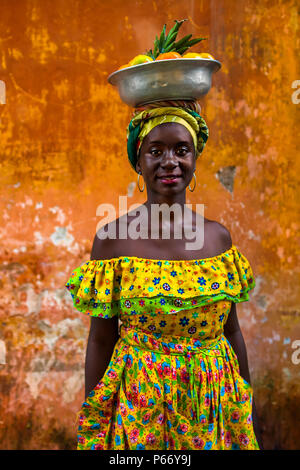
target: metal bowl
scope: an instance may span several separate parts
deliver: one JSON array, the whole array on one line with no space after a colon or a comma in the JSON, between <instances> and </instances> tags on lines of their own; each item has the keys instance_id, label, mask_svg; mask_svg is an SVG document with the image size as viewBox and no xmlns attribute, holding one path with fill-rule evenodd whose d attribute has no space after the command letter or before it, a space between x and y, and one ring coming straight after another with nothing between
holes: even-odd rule
<instances>
[{"instance_id":1,"label":"metal bowl","mask_svg":"<svg viewBox=\"0 0 300 470\"><path fill-rule=\"evenodd\" d=\"M221 68L221 64L218 60L199 58L180 58L176 59L168 59L149 62L128 67L116 71L109 75L108 82L117 87L121 99L130 106L135 107L159 100L178 100L191 99L196 100L207 93L211 89L212 74Z\"/></svg>"}]
</instances>

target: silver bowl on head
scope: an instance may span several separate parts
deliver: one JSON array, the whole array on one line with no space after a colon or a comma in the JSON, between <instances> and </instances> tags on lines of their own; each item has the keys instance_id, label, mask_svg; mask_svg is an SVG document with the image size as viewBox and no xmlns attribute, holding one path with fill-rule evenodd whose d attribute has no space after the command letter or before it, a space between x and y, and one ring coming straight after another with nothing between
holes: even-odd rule
<instances>
[{"instance_id":1,"label":"silver bowl on head","mask_svg":"<svg viewBox=\"0 0 300 470\"><path fill-rule=\"evenodd\" d=\"M208 93L211 87L212 78L212 74L221 68L221 63L215 59L193 58L180 58L176 59L167 59L144 63L124 68L109 75L108 82L117 87L121 100L130 106L135 107L143 105L151 102L163 100L196 100Z\"/></svg>"}]
</instances>

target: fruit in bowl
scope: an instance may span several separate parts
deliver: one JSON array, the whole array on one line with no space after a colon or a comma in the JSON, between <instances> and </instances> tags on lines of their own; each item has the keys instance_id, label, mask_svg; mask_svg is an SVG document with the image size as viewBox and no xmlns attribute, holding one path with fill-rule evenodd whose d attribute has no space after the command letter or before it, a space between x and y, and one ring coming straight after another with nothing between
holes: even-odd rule
<instances>
[{"instance_id":1,"label":"fruit in bowl","mask_svg":"<svg viewBox=\"0 0 300 470\"><path fill-rule=\"evenodd\" d=\"M149 62L171 59L194 58L202 58L215 59L210 53L198 53L192 52L185 53L187 49L207 38L197 38L191 39L192 34L188 34L181 39L177 41L176 40L178 32L185 19L179 21L175 19L175 24L166 36L166 25L165 23L159 38L158 38L157 34L154 43L154 48L146 51L146 53L138 55L126 64L121 66L118 70L130 67L134 65L143 64Z\"/></svg>"},{"instance_id":2,"label":"fruit in bowl","mask_svg":"<svg viewBox=\"0 0 300 470\"><path fill-rule=\"evenodd\" d=\"M182 56L182 58L206 58L215 60L213 56L211 54L207 53L187 53Z\"/></svg>"},{"instance_id":3,"label":"fruit in bowl","mask_svg":"<svg viewBox=\"0 0 300 470\"><path fill-rule=\"evenodd\" d=\"M155 60L160 60L171 59L182 58L182 57L179 53L175 52L166 52L158 55Z\"/></svg>"},{"instance_id":4,"label":"fruit in bowl","mask_svg":"<svg viewBox=\"0 0 300 470\"><path fill-rule=\"evenodd\" d=\"M118 70L125 69L123 68L128 68L129 66L129 64L125 64L121 66L120 66Z\"/></svg>"},{"instance_id":5,"label":"fruit in bowl","mask_svg":"<svg viewBox=\"0 0 300 470\"><path fill-rule=\"evenodd\" d=\"M140 54L136 56L130 61L126 64L121 66L118 70L122 70L121 69L130 67L136 65L143 64L141 63L153 62L153 59L150 57L144 54Z\"/></svg>"},{"instance_id":6,"label":"fruit in bowl","mask_svg":"<svg viewBox=\"0 0 300 470\"><path fill-rule=\"evenodd\" d=\"M128 64L128 66L138 65L139 64L148 62L152 62L153 60L152 58L147 55L143 54L140 54L133 58Z\"/></svg>"},{"instance_id":7,"label":"fruit in bowl","mask_svg":"<svg viewBox=\"0 0 300 470\"><path fill-rule=\"evenodd\" d=\"M147 50L146 54L153 58L153 60L160 60L159 57L167 53L179 54L179 57L175 56L169 58L182 58L182 54L189 48L207 38L197 38L191 39L192 34L188 34L181 39L177 41L176 40L178 32L184 21L187 21L187 18L179 21L175 19L175 24L166 36L166 24L164 24L160 37L156 36L154 43L154 49ZM160 58L168 58L164 56Z\"/></svg>"}]
</instances>

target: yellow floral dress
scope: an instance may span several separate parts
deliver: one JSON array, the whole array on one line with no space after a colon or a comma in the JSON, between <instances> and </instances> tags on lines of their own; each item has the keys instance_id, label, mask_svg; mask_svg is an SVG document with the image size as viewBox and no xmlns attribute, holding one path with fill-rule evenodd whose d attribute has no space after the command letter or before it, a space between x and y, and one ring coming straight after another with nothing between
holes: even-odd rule
<instances>
[{"instance_id":1,"label":"yellow floral dress","mask_svg":"<svg viewBox=\"0 0 300 470\"><path fill-rule=\"evenodd\" d=\"M237 303L249 300L248 292L256 285L249 262L233 244L230 249L214 257L195 260L159 260L125 256L102 260L90 260L75 269L65 285L71 294L75 308L88 315L101 318L109 318L118 315L121 321L120 335L105 373L83 403L77 415L78 437L77 450L190 450L214 449L237 450L259 449L253 428L252 415L253 390L250 384L241 377L236 354L223 333L224 327L233 302Z\"/></svg>"}]
</instances>

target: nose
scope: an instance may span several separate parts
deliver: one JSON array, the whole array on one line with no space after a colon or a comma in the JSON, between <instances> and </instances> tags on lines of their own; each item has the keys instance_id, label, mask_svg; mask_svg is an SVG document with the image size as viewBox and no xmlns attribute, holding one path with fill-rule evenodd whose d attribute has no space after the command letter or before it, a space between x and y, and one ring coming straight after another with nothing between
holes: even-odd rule
<instances>
[{"instance_id":1,"label":"nose","mask_svg":"<svg viewBox=\"0 0 300 470\"><path fill-rule=\"evenodd\" d=\"M176 152L172 149L167 149L163 154L161 162L161 164L163 167L168 166L172 166L177 165L177 159Z\"/></svg>"}]
</instances>

